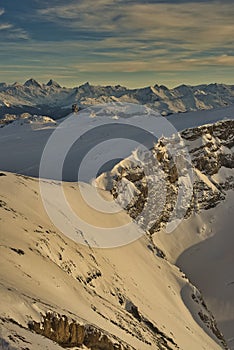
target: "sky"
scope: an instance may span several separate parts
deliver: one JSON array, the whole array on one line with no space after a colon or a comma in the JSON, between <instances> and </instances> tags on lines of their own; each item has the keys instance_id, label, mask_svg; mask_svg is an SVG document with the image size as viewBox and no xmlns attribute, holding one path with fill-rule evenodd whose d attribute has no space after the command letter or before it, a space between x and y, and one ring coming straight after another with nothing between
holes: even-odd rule
<instances>
[{"instance_id":1,"label":"sky","mask_svg":"<svg viewBox=\"0 0 234 350\"><path fill-rule=\"evenodd\" d=\"M130 87L138 87L161 84L171 87L183 84L194 85L213 82L234 84L234 0L228 0L195 0L191 1L179 0L28 0L0 0L0 82L14 83L15 81L22 82L32 77L41 82L46 82L51 78L66 86L77 86L87 81L92 84L109 85L121 84Z\"/></svg>"}]
</instances>

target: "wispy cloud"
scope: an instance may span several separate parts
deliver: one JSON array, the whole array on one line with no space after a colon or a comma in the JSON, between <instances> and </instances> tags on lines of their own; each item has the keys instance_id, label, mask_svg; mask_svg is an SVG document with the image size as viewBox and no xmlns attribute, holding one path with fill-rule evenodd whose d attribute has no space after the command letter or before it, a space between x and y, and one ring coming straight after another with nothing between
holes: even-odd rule
<instances>
[{"instance_id":1,"label":"wispy cloud","mask_svg":"<svg viewBox=\"0 0 234 350\"><path fill-rule=\"evenodd\" d=\"M92 73L122 73L153 72L179 72L193 70L198 71L202 68L207 68L212 66L225 67L230 67L234 64L234 60L233 56L226 54L210 54L208 50L205 55L200 56L200 51L184 49L175 51L174 45L165 45L165 48L161 48L161 43L158 47L152 46L146 50L141 43L131 46L127 40L120 43L115 38L111 39L107 39L102 42L102 48L100 51L100 42L93 41L89 42L89 48L85 42L68 42L64 41L59 43L55 42L31 42L30 45L23 45L14 43L10 44L6 43L2 45L3 52L7 52L7 56L20 57L23 64L19 65L20 68L33 66L37 71L41 66L41 71L46 67L55 71L64 70L74 74L74 72L91 74ZM109 46L116 47L114 51L109 50ZM39 66L36 62L40 62Z\"/></svg>"},{"instance_id":2,"label":"wispy cloud","mask_svg":"<svg viewBox=\"0 0 234 350\"><path fill-rule=\"evenodd\" d=\"M12 24L7 23L3 23L1 24L0 22L0 30L4 30L9 29L13 27Z\"/></svg>"},{"instance_id":3,"label":"wispy cloud","mask_svg":"<svg viewBox=\"0 0 234 350\"><path fill-rule=\"evenodd\" d=\"M8 23L0 23L0 30L4 30L12 28L12 24ZM2 8L0 8L0 16L2 16L5 12L6 11Z\"/></svg>"},{"instance_id":4,"label":"wispy cloud","mask_svg":"<svg viewBox=\"0 0 234 350\"><path fill-rule=\"evenodd\" d=\"M31 37L29 35L24 29L20 28L14 28L14 27L8 32L7 36L9 40L18 39L27 40Z\"/></svg>"},{"instance_id":5,"label":"wispy cloud","mask_svg":"<svg viewBox=\"0 0 234 350\"><path fill-rule=\"evenodd\" d=\"M87 56L90 52L88 46L92 46L92 57L100 58L99 62L93 62L93 67L105 69L105 59L111 65L115 59L120 69L127 66L124 62L131 61L131 67L141 67L152 64L151 69L164 65L169 61L175 67L180 66L190 60L190 64L198 65L198 61L193 60L196 55L200 56L199 62L207 62L206 57L220 55L220 50L224 50L221 54L226 54L226 50L233 48L234 26L233 27L234 9L228 0L222 2L216 1L151 1L147 3L142 1L104 0L95 1L89 0L82 0L75 2L54 6L49 6L38 11L44 19L77 33L76 40L78 45L83 41L81 31L85 31L90 40L85 49ZM219 62L225 65L228 60L221 59ZM164 61L159 59L164 55ZM169 54L171 58L167 59Z\"/></svg>"},{"instance_id":6,"label":"wispy cloud","mask_svg":"<svg viewBox=\"0 0 234 350\"><path fill-rule=\"evenodd\" d=\"M164 72L165 76L176 74L179 78L185 73L194 72L203 77L209 71L210 76L226 71L228 77L234 64L233 55L233 45L234 29L233 25L234 11L231 0L164 0L69 0L34 0L32 8L28 7L28 2L22 0L26 14L19 17L20 5L10 18L6 17L11 7L6 5L5 11L0 9L0 29L2 34L0 38L1 44L1 53L7 65L10 61L15 69L27 70L26 58L30 64L31 70L43 75L43 71L56 72L71 77L75 74L91 76L112 75L146 75L150 76L152 72L158 75ZM27 40L28 45L22 45L21 39ZM20 63L17 69L15 64L20 59Z\"/></svg>"},{"instance_id":7,"label":"wispy cloud","mask_svg":"<svg viewBox=\"0 0 234 350\"><path fill-rule=\"evenodd\" d=\"M5 41L8 40L18 40L16 39L28 40L29 38L29 37L28 33L24 30L23 29L14 27L12 24L8 23L4 23L0 24L0 31L3 31L4 29L4 38L1 39Z\"/></svg>"},{"instance_id":8,"label":"wispy cloud","mask_svg":"<svg viewBox=\"0 0 234 350\"><path fill-rule=\"evenodd\" d=\"M153 72L151 71L160 72L162 71L167 72L179 72L192 70L199 71L201 67L207 68L212 66L223 67L232 67L234 64L234 56L223 55L216 57L210 57L203 59L190 59L178 58L178 60L170 59L170 57L166 58L162 58L156 61L155 60L141 61L143 60L127 61L119 61L115 63L111 62L83 62L79 64L70 66L74 69L80 72L88 72L86 73L95 72L124 72L128 73L133 72Z\"/></svg>"},{"instance_id":9,"label":"wispy cloud","mask_svg":"<svg viewBox=\"0 0 234 350\"><path fill-rule=\"evenodd\" d=\"M84 29L90 31L96 30L98 32L108 32L116 29L116 25L113 19L119 14L118 5L119 0L116 0L116 8L113 7L113 0L100 0L96 1L86 0L81 0L76 3L73 2L69 4L56 6L49 6L46 8L39 10L38 13L48 20L53 21L62 25L69 28L76 29Z\"/></svg>"},{"instance_id":10,"label":"wispy cloud","mask_svg":"<svg viewBox=\"0 0 234 350\"><path fill-rule=\"evenodd\" d=\"M193 58L189 59L184 59L184 61L183 62L194 65L195 66L219 66L226 67L230 66L230 67L234 66L234 56L232 55L228 55L224 54L219 56L213 57L208 57L201 59L202 58L198 59Z\"/></svg>"},{"instance_id":11,"label":"wispy cloud","mask_svg":"<svg viewBox=\"0 0 234 350\"><path fill-rule=\"evenodd\" d=\"M23 29L18 27L13 24L8 22L0 22L0 31L4 31L4 37L0 38L5 41L6 40L22 39L27 40L29 37L28 33ZM6 9L0 8L0 16L4 15L6 13L5 10ZM2 21L2 17L1 20Z\"/></svg>"},{"instance_id":12,"label":"wispy cloud","mask_svg":"<svg viewBox=\"0 0 234 350\"><path fill-rule=\"evenodd\" d=\"M39 14L45 19L56 22L63 26L76 30L88 30L91 36L94 32L102 34L105 32L114 37L129 37L129 40L164 40L175 41L181 44L193 45L214 46L226 41L233 37L234 33L233 21L234 9L228 1L219 2L215 1L206 2L162 3L148 3L133 2L118 0L100 0L98 1L84 0L75 3L71 3L66 5L52 6L39 10Z\"/></svg>"}]
</instances>

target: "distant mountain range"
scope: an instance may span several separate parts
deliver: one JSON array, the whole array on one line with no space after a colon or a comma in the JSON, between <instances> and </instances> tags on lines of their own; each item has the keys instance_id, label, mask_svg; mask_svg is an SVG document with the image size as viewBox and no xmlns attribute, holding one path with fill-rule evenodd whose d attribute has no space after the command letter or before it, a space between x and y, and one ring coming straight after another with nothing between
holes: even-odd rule
<instances>
[{"instance_id":1,"label":"distant mountain range","mask_svg":"<svg viewBox=\"0 0 234 350\"><path fill-rule=\"evenodd\" d=\"M170 89L162 85L157 85L134 89L130 89L119 85L111 86L93 86L88 83L72 88L62 87L52 79L46 84L39 83L35 79L31 78L23 84L17 83L12 84L0 83L0 118L2 118L7 114L19 114L25 112L51 116L56 119L66 115L71 111L71 105L76 102L81 109L87 106L111 102L124 102L142 104L160 112L164 115L181 112L212 109L215 108L229 106L234 104L234 85L216 84L206 84L195 86L183 85Z\"/></svg>"}]
</instances>

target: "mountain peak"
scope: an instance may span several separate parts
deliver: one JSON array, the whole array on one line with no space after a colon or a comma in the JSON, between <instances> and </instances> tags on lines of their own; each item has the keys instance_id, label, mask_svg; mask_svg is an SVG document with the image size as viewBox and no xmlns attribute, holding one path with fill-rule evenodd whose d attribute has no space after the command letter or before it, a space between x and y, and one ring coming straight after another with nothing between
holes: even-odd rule
<instances>
[{"instance_id":1,"label":"mountain peak","mask_svg":"<svg viewBox=\"0 0 234 350\"><path fill-rule=\"evenodd\" d=\"M53 86L54 87L61 88L61 87L57 82L52 79L50 79L46 85L50 87Z\"/></svg>"},{"instance_id":2,"label":"mountain peak","mask_svg":"<svg viewBox=\"0 0 234 350\"><path fill-rule=\"evenodd\" d=\"M12 87L23 86L18 82L14 82L12 85Z\"/></svg>"},{"instance_id":3,"label":"mountain peak","mask_svg":"<svg viewBox=\"0 0 234 350\"><path fill-rule=\"evenodd\" d=\"M24 86L29 87L33 87L31 86L36 87L40 87L41 89L41 84L36 81L35 79L31 78L25 82L24 85Z\"/></svg>"},{"instance_id":4,"label":"mountain peak","mask_svg":"<svg viewBox=\"0 0 234 350\"><path fill-rule=\"evenodd\" d=\"M87 88L91 86L89 82L87 82L79 86L81 88L84 88L82 87Z\"/></svg>"}]
</instances>

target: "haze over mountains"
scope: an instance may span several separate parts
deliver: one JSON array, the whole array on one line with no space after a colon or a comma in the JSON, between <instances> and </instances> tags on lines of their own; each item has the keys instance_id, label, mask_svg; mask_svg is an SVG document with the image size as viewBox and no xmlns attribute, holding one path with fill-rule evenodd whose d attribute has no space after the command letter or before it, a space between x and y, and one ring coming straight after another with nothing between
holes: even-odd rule
<instances>
[{"instance_id":1,"label":"haze over mountains","mask_svg":"<svg viewBox=\"0 0 234 350\"><path fill-rule=\"evenodd\" d=\"M0 115L1 119L6 113L15 114L19 114L25 112L48 115L56 119L59 117L64 116L70 112L72 103L78 103L81 108L92 105L110 102L126 102L146 105L159 112L165 115L173 113L225 107L234 104L234 86L222 84L206 84L195 86L183 85L170 89L162 85L156 85L147 87L132 89L119 85L113 86L93 86L88 83L72 88L62 87L52 79L46 84L39 83L35 79L31 78L23 84L15 83L11 85L4 83L0 83Z\"/></svg>"}]
</instances>

